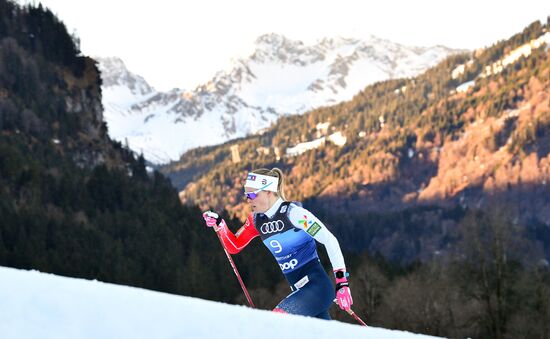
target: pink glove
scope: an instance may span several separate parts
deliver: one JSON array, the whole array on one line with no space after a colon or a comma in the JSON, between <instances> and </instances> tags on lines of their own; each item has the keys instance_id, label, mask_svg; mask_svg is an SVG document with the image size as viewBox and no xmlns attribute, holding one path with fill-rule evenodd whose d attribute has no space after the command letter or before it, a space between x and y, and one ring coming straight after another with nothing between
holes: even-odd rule
<instances>
[{"instance_id":1,"label":"pink glove","mask_svg":"<svg viewBox=\"0 0 550 339\"><path fill-rule=\"evenodd\" d=\"M216 230L218 222L219 224L218 220L221 219L217 213L211 211L207 211L203 213L203 217L208 227L214 227Z\"/></svg>"},{"instance_id":2,"label":"pink glove","mask_svg":"<svg viewBox=\"0 0 550 339\"><path fill-rule=\"evenodd\" d=\"M335 271L336 281L336 300L338 304L342 310L349 311L353 302L350 289L349 288L349 284L347 279L348 273L344 271Z\"/></svg>"}]
</instances>

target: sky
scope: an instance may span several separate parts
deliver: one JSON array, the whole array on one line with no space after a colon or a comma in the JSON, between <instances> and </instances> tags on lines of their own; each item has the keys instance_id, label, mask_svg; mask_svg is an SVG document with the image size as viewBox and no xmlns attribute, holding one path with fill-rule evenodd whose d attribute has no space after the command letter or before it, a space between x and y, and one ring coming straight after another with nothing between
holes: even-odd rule
<instances>
[{"instance_id":1,"label":"sky","mask_svg":"<svg viewBox=\"0 0 550 339\"><path fill-rule=\"evenodd\" d=\"M0 331L2 339L34 339L38 338L73 339L118 339L122 338L143 339L155 338L210 339L215 338L234 339L271 339L294 338L307 339L342 338L413 339L429 339L434 337L400 331L342 323L292 315L284 315L264 310L256 310L239 305L232 305L136 288L81 279L69 278L32 271L19 270L0 266Z\"/></svg>"},{"instance_id":2,"label":"sky","mask_svg":"<svg viewBox=\"0 0 550 339\"><path fill-rule=\"evenodd\" d=\"M275 2L252 0L196 0L192 1L162 0L149 1L139 0L16 0L20 3L41 3L52 10L68 27L69 33L74 33L80 38L82 54L93 56L119 56L131 71L143 76L155 89L164 91L175 88L190 90L210 80L218 72L229 68L233 60L249 56L252 52L256 38L266 33L275 33L310 44L324 37L364 38L373 35L411 46L424 46L443 45L455 48L476 49L510 37L535 20L546 21L550 11L550 1L546 0L465 0L461 1L439 0L392 0L378 1L352 0L279 0Z\"/></svg>"}]
</instances>

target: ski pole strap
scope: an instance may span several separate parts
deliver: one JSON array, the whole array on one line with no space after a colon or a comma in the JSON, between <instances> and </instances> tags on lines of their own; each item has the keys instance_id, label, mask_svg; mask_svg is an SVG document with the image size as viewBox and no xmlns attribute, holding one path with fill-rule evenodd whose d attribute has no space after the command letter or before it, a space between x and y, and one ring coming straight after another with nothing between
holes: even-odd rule
<instances>
[{"instance_id":1,"label":"ski pole strap","mask_svg":"<svg viewBox=\"0 0 550 339\"><path fill-rule=\"evenodd\" d=\"M343 287L349 287L349 283L347 281L345 282L336 283L336 289L335 287L336 292L342 288Z\"/></svg>"},{"instance_id":2,"label":"ski pole strap","mask_svg":"<svg viewBox=\"0 0 550 339\"><path fill-rule=\"evenodd\" d=\"M336 286L336 291L340 290L343 287L349 287L349 284L347 278L349 277L349 273L343 270L338 270L334 271Z\"/></svg>"}]
</instances>

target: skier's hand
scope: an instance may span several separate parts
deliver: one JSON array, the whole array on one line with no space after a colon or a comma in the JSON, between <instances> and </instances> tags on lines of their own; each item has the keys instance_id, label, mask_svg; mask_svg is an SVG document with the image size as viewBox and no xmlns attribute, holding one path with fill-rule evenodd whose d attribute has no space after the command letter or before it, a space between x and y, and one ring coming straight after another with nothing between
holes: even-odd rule
<instances>
[{"instance_id":1,"label":"skier's hand","mask_svg":"<svg viewBox=\"0 0 550 339\"><path fill-rule=\"evenodd\" d=\"M351 292L348 286L343 286L345 287L342 287L336 291L336 297L338 305L339 305L342 310L349 311L353 302L352 295L351 297Z\"/></svg>"},{"instance_id":2,"label":"skier's hand","mask_svg":"<svg viewBox=\"0 0 550 339\"><path fill-rule=\"evenodd\" d=\"M220 223L221 219L221 217L216 213L211 211L207 211L203 213L203 217L207 226L216 228L216 226Z\"/></svg>"},{"instance_id":3,"label":"skier's hand","mask_svg":"<svg viewBox=\"0 0 550 339\"><path fill-rule=\"evenodd\" d=\"M336 301L342 310L349 311L353 302L350 289L349 290L349 285L346 274L343 278L336 278Z\"/></svg>"}]
</instances>

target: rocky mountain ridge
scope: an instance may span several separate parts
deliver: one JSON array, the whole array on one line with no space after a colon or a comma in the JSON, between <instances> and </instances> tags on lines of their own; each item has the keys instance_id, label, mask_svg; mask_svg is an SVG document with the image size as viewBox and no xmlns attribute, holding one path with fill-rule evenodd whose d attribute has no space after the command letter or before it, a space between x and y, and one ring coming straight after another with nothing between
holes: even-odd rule
<instances>
[{"instance_id":1,"label":"rocky mountain ridge","mask_svg":"<svg viewBox=\"0 0 550 339\"><path fill-rule=\"evenodd\" d=\"M105 115L111 137L126 144L137 153L143 153L147 159L155 163L165 163L177 159L184 151L194 147L217 144L236 138L255 133L269 126L282 116L302 113L313 108L348 100L367 85L382 80L416 75L456 51L440 46L428 48L403 46L389 41L372 37L366 40L337 38L321 40L318 44L309 45L275 34L265 34L255 41L255 50L249 57L235 60L231 68L217 73L210 81L191 90L174 89L167 92L156 92L143 78L128 71L120 59L112 58L98 58L104 79L103 87Z\"/></svg>"}]
</instances>

